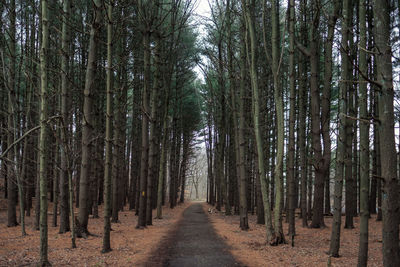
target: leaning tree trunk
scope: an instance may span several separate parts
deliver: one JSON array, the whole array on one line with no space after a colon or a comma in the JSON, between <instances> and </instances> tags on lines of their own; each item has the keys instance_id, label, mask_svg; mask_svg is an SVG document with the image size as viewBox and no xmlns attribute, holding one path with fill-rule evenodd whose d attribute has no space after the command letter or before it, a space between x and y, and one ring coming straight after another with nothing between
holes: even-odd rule
<instances>
[{"instance_id":1,"label":"leaning tree trunk","mask_svg":"<svg viewBox=\"0 0 400 267\"><path fill-rule=\"evenodd\" d=\"M255 56L256 46L256 36L254 23L254 19L253 15L251 11L251 4L246 1L242 0L242 5L245 10L244 13L247 28L249 33L250 45L250 60L250 73L251 83L253 94L252 98L253 108L252 116L253 118L257 152L259 177L261 184L261 188L264 207L265 222L267 238L267 242L269 242L272 246L276 240L274 229L272 223L271 212L271 208L269 200L268 191L268 186L265 177L264 160L263 141L261 137L259 121L260 114L259 93L258 80L256 66L256 60Z\"/></svg>"}]
</instances>

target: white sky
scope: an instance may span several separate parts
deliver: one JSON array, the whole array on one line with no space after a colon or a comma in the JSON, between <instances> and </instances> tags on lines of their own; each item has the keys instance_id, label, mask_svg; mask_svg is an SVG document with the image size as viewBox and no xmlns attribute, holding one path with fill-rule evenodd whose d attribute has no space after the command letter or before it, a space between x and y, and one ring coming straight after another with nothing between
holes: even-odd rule
<instances>
[{"instance_id":1,"label":"white sky","mask_svg":"<svg viewBox=\"0 0 400 267\"><path fill-rule=\"evenodd\" d=\"M207 18L210 14L210 10L208 0L196 0L195 7L196 5L195 13L202 16L207 16Z\"/></svg>"}]
</instances>

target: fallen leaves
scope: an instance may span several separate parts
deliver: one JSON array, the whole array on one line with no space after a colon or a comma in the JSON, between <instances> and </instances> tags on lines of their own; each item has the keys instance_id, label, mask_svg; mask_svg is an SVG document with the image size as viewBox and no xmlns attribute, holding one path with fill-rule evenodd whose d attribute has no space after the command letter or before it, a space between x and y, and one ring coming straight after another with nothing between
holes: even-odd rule
<instances>
[{"instance_id":1,"label":"fallen leaves","mask_svg":"<svg viewBox=\"0 0 400 267\"><path fill-rule=\"evenodd\" d=\"M101 207L99 211L100 218L90 218L88 230L95 235L91 235L86 239L77 239L77 249L71 249L70 233L60 234L58 232L59 228L50 226L51 218L49 215L48 239L49 249L49 259L53 266L138 266L143 265L164 236L172 229L181 216L183 211L190 203L186 203L173 208L175 209L163 208L163 220L153 219L153 225L149 226L144 229L136 229L137 219L133 211L129 211L125 210L119 213L119 218L122 223L112 223L111 240L111 246L113 250L109 253L101 254L103 223ZM39 260L39 231L32 230L34 217L34 212L30 217L26 217L26 229L28 236L22 238L20 226L16 227L8 228L5 223L7 214L5 210L0 210L0 266L22 266L36 266ZM52 210L50 206L48 211Z\"/></svg>"},{"instance_id":2,"label":"fallen leaves","mask_svg":"<svg viewBox=\"0 0 400 267\"><path fill-rule=\"evenodd\" d=\"M222 212L218 213L207 213L216 231L230 247L231 253L240 261L247 266L251 267L280 266L327 266L328 258L327 252L329 249L331 230L332 217L325 217L326 228L320 229L311 229L302 227L300 218L296 218L296 235L294 241L295 246L291 248L289 237L285 236L289 244L276 246L268 246L266 243L265 225L256 224L257 219L255 215L249 215L249 223L250 229L242 232L239 228L239 216L225 216ZM342 229L341 234L340 258L331 258L331 266L336 266L341 267L357 265L359 234L359 217L355 217L354 220L355 229ZM369 222L370 226L369 239L369 255L368 266L382 266L382 243L377 242L381 239L381 222L377 222L374 215ZM284 233L288 233L288 224L284 223ZM204 210L208 211L210 205L204 204ZM344 225L344 216L343 221L342 225Z\"/></svg>"}]
</instances>

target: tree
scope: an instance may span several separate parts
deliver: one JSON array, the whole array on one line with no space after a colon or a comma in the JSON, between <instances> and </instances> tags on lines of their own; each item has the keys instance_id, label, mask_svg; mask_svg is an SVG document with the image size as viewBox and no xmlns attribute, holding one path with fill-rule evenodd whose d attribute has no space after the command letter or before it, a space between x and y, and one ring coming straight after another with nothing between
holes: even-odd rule
<instances>
[{"instance_id":1,"label":"tree","mask_svg":"<svg viewBox=\"0 0 400 267\"><path fill-rule=\"evenodd\" d=\"M290 103L289 126L289 141L288 148L289 146L287 169L288 167L287 175L287 179L289 183L289 202L288 206L289 210L289 234L293 241L295 233L295 173L294 169L295 147L295 103L296 101L295 66L295 5L294 0L290 0L288 9L289 15L289 68L290 90Z\"/></svg>"},{"instance_id":2,"label":"tree","mask_svg":"<svg viewBox=\"0 0 400 267\"><path fill-rule=\"evenodd\" d=\"M347 56L348 38L349 13L350 11L350 0L345 0L343 3L343 8L342 13L343 19L342 23L341 58L342 62L341 67L341 77L342 81L340 85L339 100L339 134L337 140L336 171L335 178L334 201L334 214L332 226L332 232L331 236L330 249L329 253L334 257L339 257L340 239L341 224L342 204L343 181L345 175L344 171L346 158L346 152L347 136L346 132L347 114L347 102L348 86L347 82L349 79L349 60Z\"/></svg>"},{"instance_id":3,"label":"tree","mask_svg":"<svg viewBox=\"0 0 400 267\"><path fill-rule=\"evenodd\" d=\"M47 169L48 131L48 87L48 74L47 61L49 46L49 28L48 5L47 0L41 0L41 11L42 16L41 20L42 26L42 38L40 56L41 95L40 96L40 125L39 166L40 196L40 266L50 266L48 259L48 237L47 214L48 205L47 207L47 177L46 173Z\"/></svg>"},{"instance_id":4,"label":"tree","mask_svg":"<svg viewBox=\"0 0 400 267\"><path fill-rule=\"evenodd\" d=\"M87 225L88 227L89 206L88 208L89 192L90 170L90 157L92 149L93 127L93 112L92 108L93 96L95 92L95 83L94 76L95 72L98 41L102 18L101 11L102 5L100 0L93 0L93 17L90 32L88 62L85 80L84 99L82 125L82 155L79 190L79 197L78 232L78 236L88 234Z\"/></svg>"},{"instance_id":5,"label":"tree","mask_svg":"<svg viewBox=\"0 0 400 267\"><path fill-rule=\"evenodd\" d=\"M252 115L254 123L254 129L257 149L258 169L259 176L264 207L265 225L266 226L267 242L274 246L277 242L274 229L272 225L272 222L269 198L268 193L268 186L265 178L264 159L263 144L259 127L259 118L260 116L258 79L257 75L255 57L256 41L254 25L254 19L252 11L254 11L250 1L246 1L242 0L242 7L249 35L250 42L247 47L250 47L250 69L251 85L253 93L252 99L253 103L253 108Z\"/></svg>"},{"instance_id":6,"label":"tree","mask_svg":"<svg viewBox=\"0 0 400 267\"><path fill-rule=\"evenodd\" d=\"M279 9L279 1L275 0L271 2L272 6L271 10L272 44L272 68L274 84L274 96L277 130L277 148L276 163L274 171L274 175L276 188L276 192L274 212L274 222L275 236L276 240L274 241L276 244L285 243L285 241L282 224L282 205L284 196L283 189L283 168L284 146L284 112L283 93L280 80L281 79L280 62L280 50Z\"/></svg>"},{"instance_id":7,"label":"tree","mask_svg":"<svg viewBox=\"0 0 400 267\"><path fill-rule=\"evenodd\" d=\"M367 108L368 104L367 89L367 80L360 74L359 85L359 94L360 120L364 120L360 124L360 200L360 211L361 215L360 224L360 236L358 260L358 266L366 266L368 258L368 231L369 209L368 205L369 189L369 168L370 164L369 157L369 129L368 112ZM360 46L361 48L359 54L359 71L365 75L367 72L367 55L365 51L367 48L366 12L367 6L367 1L363 0L359 0L360 36Z\"/></svg>"},{"instance_id":8,"label":"tree","mask_svg":"<svg viewBox=\"0 0 400 267\"><path fill-rule=\"evenodd\" d=\"M383 262L384 266L395 266L400 265L399 244L399 223L398 218L399 202L398 195L399 189L398 187L395 142L394 131L394 109L393 105L394 95L393 85L392 62L391 64L392 52L390 42L390 4L388 0L374 0L374 20L375 29L374 34L377 51L375 56L377 64L378 81L380 85L380 90L378 91L379 109L379 131L380 151L385 152L381 154L381 173L383 185L382 212L383 221L382 230L383 252Z\"/></svg>"},{"instance_id":9,"label":"tree","mask_svg":"<svg viewBox=\"0 0 400 267\"><path fill-rule=\"evenodd\" d=\"M61 167L60 174L60 227L59 232L64 233L70 230L69 218L68 187L68 175L70 166L68 166L68 152L66 148L69 138L67 135L69 122L68 111L68 76L69 46L69 33L68 26L71 9L71 4L69 0L65 0L63 3L63 7L62 40L61 55L62 53L61 62L61 114L62 118L61 141L62 143L61 148L60 163Z\"/></svg>"},{"instance_id":10,"label":"tree","mask_svg":"<svg viewBox=\"0 0 400 267\"><path fill-rule=\"evenodd\" d=\"M16 91L15 93L16 65L16 11L15 0L11 0L9 9L10 9L9 15L10 21L10 32L9 36L10 40L9 42L10 52L10 60L8 86L8 118L7 122L8 126L7 140L7 144L10 145L14 142L15 121L14 114ZM9 227L17 226L16 211L17 198L16 183L16 157L14 149L10 149L8 154L7 179L7 191L8 205L7 212L8 216L7 225Z\"/></svg>"},{"instance_id":11,"label":"tree","mask_svg":"<svg viewBox=\"0 0 400 267\"><path fill-rule=\"evenodd\" d=\"M113 106L112 102L113 96L113 86L112 82L113 74L113 59L112 55L113 41L113 19L112 15L114 2L110 2L107 6L107 75L107 80L106 85L107 89L106 112L106 127L105 146L106 144L105 153L105 159L104 182L104 221L103 240L103 244L102 253L106 253L111 251L110 236L111 224L110 220L111 210L111 188L112 152L112 126Z\"/></svg>"}]
</instances>

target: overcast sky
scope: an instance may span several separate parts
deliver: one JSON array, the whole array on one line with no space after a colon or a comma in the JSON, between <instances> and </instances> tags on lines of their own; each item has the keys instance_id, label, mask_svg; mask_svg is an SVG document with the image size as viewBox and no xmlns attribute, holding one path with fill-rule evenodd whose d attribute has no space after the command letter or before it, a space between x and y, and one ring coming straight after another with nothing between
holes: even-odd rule
<instances>
[{"instance_id":1,"label":"overcast sky","mask_svg":"<svg viewBox=\"0 0 400 267\"><path fill-rule=\"evenodd\" d=\"M208 1L209 0L196 0L196 5L197 7L195 11L198 15L204 16L208 16L210 12Z\"/></svg>"}]
</instances>

